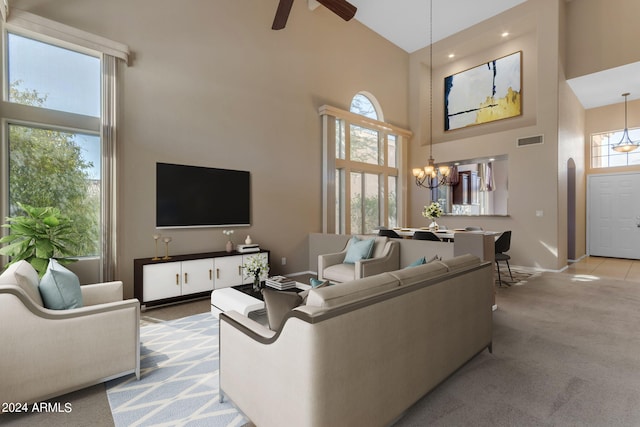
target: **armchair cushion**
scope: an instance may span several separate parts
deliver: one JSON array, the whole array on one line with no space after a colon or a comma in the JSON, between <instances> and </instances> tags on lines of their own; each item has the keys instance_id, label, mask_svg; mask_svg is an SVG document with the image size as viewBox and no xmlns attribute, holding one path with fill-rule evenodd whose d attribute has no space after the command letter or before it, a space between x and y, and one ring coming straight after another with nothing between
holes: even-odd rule
<instances>
[{"instance_id":1,"label":"armchair cushion","mask_svg":"<svg viewBox=\"0 0 640 427\"><path fill-rule=\"evenodd\" d=\"M323 280L331 280L337 282L346 282L351 281L355 279L355 264L340 263L326 267L322 273L323 275Z\"/></svg>"},{"instance_id":2,"label":"armchair cushion","mask_svg":"<svg viewBox=\"0 0 640 427\"><path fill-rule=\"evenodd\" d=\"M39 281L38 273L28 261L21 260L8 267L0 276L0 285L18 285L38 306L43 306L43 302L40 293L38 289Z\"/></svg>"},{"instance_id":3,"label":"armchair cushion","mask_svg":"<svg viewBox=\"0 0 640 427\"><path fill-rule=\"evenodd\" d=\"M360 240L360 239L354 236L352 239L351 243L347 249L347 252L343 263L352 264L362 259L368 259L371 257L374 247L375 239Z\"/></svg>"},{"instance_id":4,"label":"armchair cushion","mask_svg":"<svg viewBox=\"0 0 640 427\"><path fill-rule=\"evenodd\" d=\"M40 282L39 289L45 307L49 309L60 310L64 310L74 308L79 308L83 306L82 295L78 277L72 272L61 265L54 259L50 259L47 269Z\"/></svg>"}]
</instances>

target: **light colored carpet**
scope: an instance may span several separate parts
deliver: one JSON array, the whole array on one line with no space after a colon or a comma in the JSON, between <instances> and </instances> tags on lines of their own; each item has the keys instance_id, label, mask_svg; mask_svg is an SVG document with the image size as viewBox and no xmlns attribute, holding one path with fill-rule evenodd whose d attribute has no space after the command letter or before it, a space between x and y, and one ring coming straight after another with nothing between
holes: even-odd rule
<instances>
[{"instance_id":1,"label":"light colored carpet","mask_svg":"<svg viewBox=\"0 0 640 427\"><path fill-rule=\"evenodd\" d=\"M493 354L483 352L416 404L397 422L396 427L423 426L640 426L640 284L629 282L553 273L544 273L529 280L526 286L499 288L497 292L498 310L494 312Z\"/></svg>"}]
</instances>

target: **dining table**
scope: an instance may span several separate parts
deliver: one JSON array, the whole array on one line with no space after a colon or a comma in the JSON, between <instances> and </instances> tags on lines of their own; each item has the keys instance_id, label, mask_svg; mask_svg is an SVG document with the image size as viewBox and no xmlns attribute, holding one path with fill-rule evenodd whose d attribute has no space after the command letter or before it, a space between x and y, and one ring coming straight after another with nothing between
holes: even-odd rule
<instances>
[{"instance_id":1,"label":"dining table","mask_svg":"<svg viewBox=\"0 0 640 427\"><path fill-rule=\"evenodd\" d=\"M502 233L494 231L468 231L463 228L448 229L430 230L428 227L410 228L393 228L393 230L399 235L404 238L411 239L416 231L430 231L434 233L441 241L448 242L453 242L455 238L455 233L469 233L489 235L494 235L496 238Z\"/></svg>"}]
</instances>

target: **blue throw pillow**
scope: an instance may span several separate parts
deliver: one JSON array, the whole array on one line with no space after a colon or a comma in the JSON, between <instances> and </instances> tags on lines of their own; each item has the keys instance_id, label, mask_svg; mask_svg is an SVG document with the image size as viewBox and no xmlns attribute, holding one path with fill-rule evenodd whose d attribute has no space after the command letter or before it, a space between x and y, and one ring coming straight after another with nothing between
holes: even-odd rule
<instances>
[{"instance_id":1,"label":"blue throw pillow","mask_svg":"<svg viewBox=\"0 0 640 427\"><path fill-rule=\"evenodd\" d=\"M61 265L54 259L50 259L47 269L40 282L39 286L39 290L45 307L49 309L60 310L83 307L83 303L79 280L75 274Z\"/></svg>"},{"instance_id":2,"label":"blue throw pillow","mask_svg":"<svg viewBox=\"0 0 640 427\"><path fill-rule=\"evenodd\" d=\"M426 263L426 261L425 257L423 257L415 261L406 267L404 268L409 268L418 266Z\"/></svg>"},{"instance_id":3,"label":"blue throw pillow","mask_svg":"<svg viewBox=\"0 0 640 427\"><path fill-rule=\"evenodd\" d=\"M344 262L348 264L353 264L358 261L364 259L370 258L373 250L375 239L360 240L356 237L353 237L346 254Z\"/></svg>"},{"instance_id":4,"label":"blue throw pillow","mask_svg":"<svg viewBox=\"0 0 640 427\"><path fill-rule=\"evenodd\" d=\"M329 281L325 281L314 278L310 278L310 284L312 288L319 288L332 285L334 284Z\"/></svg>"}]
</instances>

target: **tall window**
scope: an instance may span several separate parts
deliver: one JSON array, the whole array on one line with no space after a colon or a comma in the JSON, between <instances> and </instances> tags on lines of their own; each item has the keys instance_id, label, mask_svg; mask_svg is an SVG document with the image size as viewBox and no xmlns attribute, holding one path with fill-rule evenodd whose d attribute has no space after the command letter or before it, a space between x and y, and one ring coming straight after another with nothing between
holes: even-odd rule
<instances>
[{"instance_id":1,"label":"tall window","mask_svg":"<svg viewBox=\"0 0 640 427\"><path fill-rule=\"evenodd\" d=\"M622 153L614 151L611 147L619 142L622 138L623 131L611 132L592 134L591 139L591 168L603 168L627 166L636 165L640 165L640 150L633 151L629 153ZM640 128L629 128L629 135L632 141L636 141L640 140Z\"/></svg>"},{"instance_id":2,"label":"tall window","mask_svg":"<svg viewBox=\"0 0 640 427\"><path fill-rule=\"evenodd\" d=\"M95 271L92 280L113 280L115 272L115 195L116 85L118 60L128 61L128 49L125 45L16 9L2 25L3 33L2 53L5 64L0 112L4 128L0 154L4 166L0 175L0 213L4 216L21 215L18 203L39 207L53 206L72 219L79 237L77 257L100 257L99 271Z\"/></svg>"},{"instance_id":3,"label":"tall window","mask_svg":"<svg viewBox=\"0 0 640 427\"><path fill-rule=\"evenodd\" d=\"M333 180L324 180L325 206L325 232L366 234L375 233L379 227L394 227L399 225L402 199L398 197L401 172L404 166L398 163L402 156L402 141L408 140L411 134L407 131L395 127L381 121L379 107L371 95L357 94L352 101L349 113L325 105L321 110L325 125L325 177L334 176Z\"/></svg>"},{"instance_id":4,"label":"tall window","mask_svg":"<svg viewBox=\"0 0 640 427\"><path fill-rule=\"evenodd\" d=\"M8 119L8 125L9 195L8 206L10 215L20 215L18 203L39 207L52 206L71 218L80 237L78 256L94 256L100 253L101 138L98 130L88 122L86 128L81 130L66 128L62 122L58 127L32 121L25 122ZM31 107L25 110L29 116L38 114L37 110L44 109L92 117L98 125L101 111L100 87L101 71L99 58L59 47L9 32L7 36L8 102Z\"/></svg>"}]
</instances>

